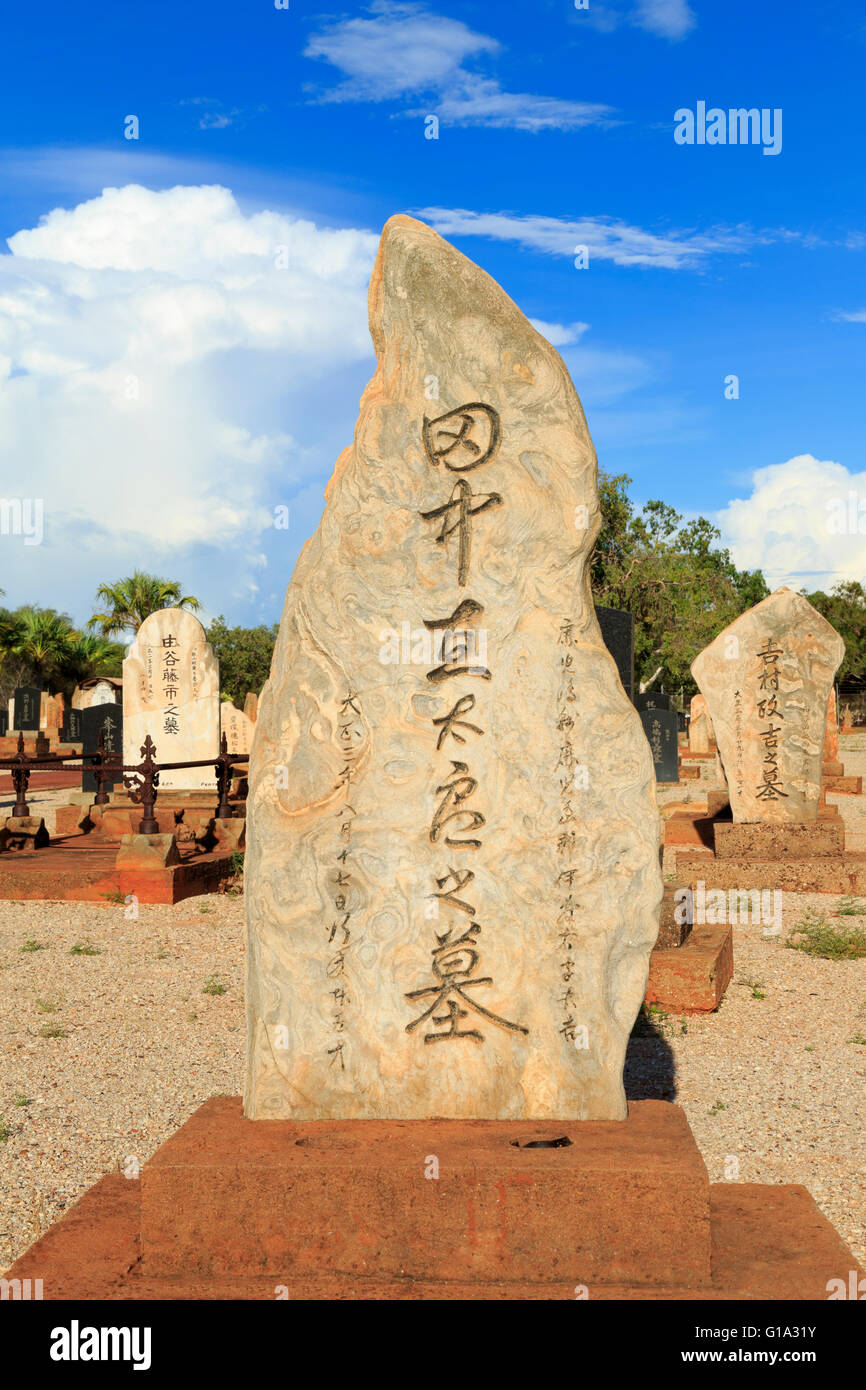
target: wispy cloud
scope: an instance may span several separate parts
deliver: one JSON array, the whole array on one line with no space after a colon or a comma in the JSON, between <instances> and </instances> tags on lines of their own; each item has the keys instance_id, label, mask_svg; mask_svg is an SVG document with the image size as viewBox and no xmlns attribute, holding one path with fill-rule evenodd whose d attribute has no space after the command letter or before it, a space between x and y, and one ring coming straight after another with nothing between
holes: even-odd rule
<instances>
[{"instance_id":1,"label":"wispy cloud","mask_svg":"<svg viewBox=\"0 0 866 1390\"><path fill-rule=\"evenodd\" d=\"M714 254L742 253L759 244L767 244L775 239L774 233L756 232L746 227L712 229L708 232L681 231L658 235L611 217L585 217L571 220L552 217L503 213L479 213L463 209L428 207L415 212L445 236L480 236L495 240L516 242L523 247L550 255L574 257L578 247L588 246L590 259L606 260L622 266L641 266L674 269L693 268Z\"/></svg>"},{"instance_id":2,"label":"wispy cloud","mask_svg":"<svg viewBox=\"0 0 866 1390\"><path fill-rule=\"evenodd\" d=\"M576 322L566 325L548 322L537 318L531 318L530 321L534 328L546 338L554 347L561 347L577 343L584 334L589 329L590 325L584 322Z\"/></svg>"},{"instance_id":3,"label":"wispy cloud","mask_svg":"<svg viewBox=\"0 0 866 1390\"><path fill-rule=\"evenodd\" d=\"M535 132L546 129L570 130L591 124L611 124L614 112L607 105L504 90L496 78L466 67L467 62L494 58L502 50L498 40L470 29L464 22L430 12L420 4L378 0L368 9L369 16L336 21L312 36L304 52L307 57L325 61L343 73L343 80L333 87L318 91L314 99L320 102L381 102L428 96L428 106L403 110L402 115L435 114L451 125L508 128Z\"/></svg>"},{"instance_id":4,"label":"wispy cloud","mask_svg":"<svg viewBox=\"0 0 866 1390\"><path fill-rule=\"evenodd\" d=\"M198 126L201 130L223 129L237 123L242 114L240 108L233 108L227 109L219 99L208 97L199 96L181 99L180 105L197 107L200 111Z\"/></svg>"},{"instance_id":5,"label":"wispy cloud","mask_svg":"<svg viewBox=\"0 0 866 1390\"><path fill-rule=\"evenodd\" d=\"M633 22L645 29L660 36L675 40L681 39L696 26L696 17L687 0L638 0L633 12Z\"/></svg>"},{"instance_id":6,"label":"wispy cloud","mask_svg":"<svg viewBox=\"0 0 866 1390\"><path fill-rule=\"evenodd\" d=\"M839 310L832 313L832 318L837 321L860 323L866 322L866 309L860 309L849 311Z\"/></svg>"},{"instance_id":7,"label":"wispy cloud","mask_svg":"<svg viewBox=\"0 0 866 1390\"><path fill-rule=\"evenodd\" d=\"M593 0L589 8L578 16L580 22L587 22L602 32L611 32L623 25L636 26L659 37L674 41L682 40L696 25L696 16L687 0L636 0L630 4L609 3L605 0Z\"/></svg>"}]
</instances>

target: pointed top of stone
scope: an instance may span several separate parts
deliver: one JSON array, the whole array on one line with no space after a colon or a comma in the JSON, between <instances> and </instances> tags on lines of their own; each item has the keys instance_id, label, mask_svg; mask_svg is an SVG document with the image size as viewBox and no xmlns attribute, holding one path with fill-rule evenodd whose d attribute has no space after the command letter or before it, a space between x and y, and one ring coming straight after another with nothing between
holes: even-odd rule
<instances>
[{"instance_id":1,"label":"pointed top of stone","mask_svg":"<svg viewBox=\"0 0 866 1390\"><path fill-rule=\"evenodd\" d=\"M783 585L726 627L692 663L691 670L705 698L728 782L734 821L808 823L817 819L827 703L836 671L846 651L842 638L805 597Z\"/></svg>"}]
</instances>

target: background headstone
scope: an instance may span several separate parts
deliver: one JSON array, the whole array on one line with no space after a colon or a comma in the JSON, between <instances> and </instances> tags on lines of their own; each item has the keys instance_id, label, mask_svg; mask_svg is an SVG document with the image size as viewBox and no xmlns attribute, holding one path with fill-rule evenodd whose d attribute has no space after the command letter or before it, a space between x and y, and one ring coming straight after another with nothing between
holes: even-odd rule
<instances>
[{"instance_id":1,"label":"background headstone","mask_svg":"<svg viewBox=\"0 0 866 1390\"><path fill-rule=\"evenodd\" d=\"M634 619L632 614L626 611L595 605L595 610L604 643L615 661L620 680L628 697L632 699L634 691Z\"/></svg>"},{"instance_id":2,"label":"background headstone","mask_svg":"<svg viewBox=\"0 0 866 1390\"><path fill-rule=\"evenodd\" d=\"M827 706L823 757L823 761L839 761L839 735L837 717L837 709L835 686L828 698Z\"/></svg>"},{"instance_id":3,"label":"background headstone","mask_svg":"<svg viewBox=\"0 0 866 1390\"><path fill-rule=\"evenodd\" d=\"M14 693L14 721L13 726L16 731L38 731L40 727L41 691L35 687L18 687Z\"/></svg>"},{"instance_id":4,"label":"background headstone","mask_svg":"<svg viewBox=\"0 0 866 1390\"><path fill-rule=\"evenodd\" d=\"M258 705L259 697L256 692L247 692L244 702L243 709L243 714L251 721L255 724L258 714Z\"/></svg>"},{"instance_id":5,"label":"background headstone","mask_svg":"<svg viewBox=\"0 0 866 1390\"><path fill-rule=\"evenodd\" d=\"M107 703L121 703L120 695L116 687L112 683L105 681L99 681L89 693L89 702L88 707L93 707Z\"/></svg>"},{"instance_id":6,"label":"background headstone","mask_svg":"<svg viewBox=\"0 0 866 1390\"><path fill-rule=\"evenodd\" d=\"M648 692L644 693L636 693L634 698L635 707L639 710L654 709L659 709L666 710L670 709L670 698L669 694L662 692Z\"/></svg>"},{"instance_id":7,"label":"background headstone","mask_svg":"<svg viewBox=\"0 0 866 1390\"><path fill-rule=\"evenodd\" d=\"M251 1119L403 1118L624 1119L622 1072L626 1047L646 986L662 891L650 750L594 616L588 564L600 523L595 456L580 404L560 356L490 278L425 225L398 216L385 229L370 288L370 322L379 367L363 398L354 442L339 458L317 533L304 546L289 588L250 762L245 898L248 916L248 1068L244 1109Z\"/></svg>"},{"instance_id":8,"label":"background headstone","mask_svg":"<svg viewBox=\"0 0 866 1390\"><path fill-rule=\"evenodd\" d=\"M693 662L691 670L705 697L727 779L734 822L807 823L817 820L820 795L828 697L845 650L843 639L803 596L783 586L731 623Z\"/></svg>"},{"instance_id":9,"label":"background headstone","mask_svg":"<svg viewBox=\"0 0 866 1390\"><path fill-rule=\"evenodd\" d=\"M80 743L82 739L82 710L71 707L64 711L64 721L61 727L61 738L64 743Z\"/></svg>"},{"instance_id":10,"label":"background headstone","mask_svg":"<svg viewBox=\"0 0 866 1390\"><path fill-rule=\"evenodd\" d=\"M220 746L219 667L200 621L188 611L172 608L155 611L143 622L123 664L124 762L138 763L141 758L140 749L148 733L156 746L157 763L217 758ZM215 766L160 772L160 790L216 788Z\"/></svg>"},{"instance_id":11,"label":"background headstone","mask_svg":"<svg viewBox=\"0 0 866 1390\"><path fill-rule=\"evenodd\" d=\"M122 754L123 746L123 717L121 707L114 702L106 703L90 707L80 712L82 753L95 753L98 749L99 734L103 731L105 752ZM85 792L95 793L98 786L96 778L90 766L83 767L81 790ZM105 784L109 791L117 783L110 781ZM122 788L122 774L118 774L116 781Z\"/></svg>"},{"instance_id":12,"label":"background headstone","mask_svg":"<svg viewBox=\"0 0 866 1390\"><path fill-rule=\"evenodd\" d=\"M8 710L4 709L0 711L0 737L6 736L9 726L9 719Z\"/></svg>"},{"instance_id":13,"label":"background headstone","mask_svg":"<svg viewBox=\"0 0 866 1390\"><path fill-rule=\"evenodd\" d=\"M709 753L713 748L715 740L706 700L703 694L699 693L692 697L690 704L690 719L688 728L689 742L689 750L694 753Z\"/></svg>"},{"instance_id":14,"label":"background headstone","mask_svg":"<svg viewBox=\"0 0 866 1390\"><path fill-rule=\"evenodd\" d=\"M255 725L243 712L239 710L229 701L223 701L220 707L221 732L226 735L228 753L250 754L255 730Z\"/></svg>"},{"instance_id":15,"label":"background headstone","mask_svg":"<svg viewBox=\"0 0 866 1390\"><path fill-rule=\"evenodd\" d=\"M640 711L641 722L652 753L655 778L657 782L672 783L678 782L678 727L677 712L666 709L649 707Z\"/></svg>"}]
</instances>

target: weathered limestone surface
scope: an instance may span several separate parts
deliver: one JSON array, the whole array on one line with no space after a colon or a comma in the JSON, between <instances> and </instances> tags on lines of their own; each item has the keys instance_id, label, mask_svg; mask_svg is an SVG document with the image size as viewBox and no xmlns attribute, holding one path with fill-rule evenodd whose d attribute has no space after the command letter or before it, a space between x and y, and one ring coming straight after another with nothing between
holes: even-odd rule
<instances>
[{"instance_id":1,"label":"weathered limestone surface","mask_svg":"<svg viewBox=\"0 0 866 1390\"><path fill-rule=\"evenodd\" d=\"M362 399L354 443L338 459L319 529L305 545L289 587L269 680L262 695L251 761L246 879L249 1040L245 1111L251 1118L625 1118L622 1065L630 1029L644 995L662 892L651 756L640 722L600 636L586 566L600 522L594 452L578 398L560 356L488 276L425 226L401 215L385 227L370 290L370 323L379 366ZM437 656L429 644L445 619L459 636ZM460 504L473 512L460 533Z\"/></svg>"},{"instance_id":2,"label":"weathered limestone surface","mask_svg":"<svg viewBox=\"0 0 866 1390\"><path fill-rule=\"evenodd\" d=\"M143 622L123 664L123 754L125 763L138 763L147 733L157 747L157 762L177 762L206 758L215 760L219 753L220 729L219 698L219 668L201 623L190 613L173 607L156 611ZM209 766L160 772L159 790L216 787L215 768Z\"/></svg>"},{"instance_id":3,"label":"weathered limestone surface","mask_svg":"<svg viewBox=\"0 0 866 1390\"><path fill-rule=\"evenodd\" d=\"M727 779L734 822L808 823L818 819L827 702L835 673L844 655L844 641L804 597L783 586L730 624L693 662L691 670L706 700Z\"/></svg>"},{"instance_id":4,"label":"weathered limestone surface","mask_svg":"<svg viewBox=\"0 0 866 1390\"><path fill-rule=\"evenodd\" d=\"M839 746L836 693L834 687L829 694L827 705L823 755L824 762L837 762L839 755Z\"/></svg>"},{"instance_id":5,"label":"weathered limestone surface","mask_svg":"<svg viewBox=\"0 0 866 1390\"><path fill-rule=\"evenodd\" d=\"M688 731L689 747L690 752L709 753L715 744L714 734L707 709L706 697L699 693L692 697L690 704L690 718Z\"/></svg>"}]
</instances>

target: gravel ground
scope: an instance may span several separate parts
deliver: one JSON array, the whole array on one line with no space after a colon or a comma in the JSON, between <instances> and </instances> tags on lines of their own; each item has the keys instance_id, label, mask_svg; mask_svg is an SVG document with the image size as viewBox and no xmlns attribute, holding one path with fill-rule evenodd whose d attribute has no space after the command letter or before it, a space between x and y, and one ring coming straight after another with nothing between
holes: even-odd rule
<instances>
[{"instance_id":1,"label":"gravel ground","mask_svg":"<svg viewBox=\"0 0 866 1390\"><path fill-rule=\"evenodd\" d=\"M0 1143L0 1272L101 1175L133 1158L142 1163L210 1095L241 1091L244 1041L242 897L212 895L173 906L140 906L138 921L126 921L122 905L0 902L0 1111L7 1139ZM860 1260L866 1262L866 1174L861 1153L866 1106L866 1045L850 1040L866 1037L866 960L832 962L785 948L785 936L810 907L832 913L836 897L785 894L782 937L764 937L762 925L735 927L735 978L718 1013L702 1017L657 1019L654 1035L632 1040L626 1082L630 1096L665 1096L683 1105L713 1181L803 1183ZM846 773L866 775L866 738L841 741ZM847 824L866 836L866 797L836 797ZM97 954L70 954L75 944L91 941ZM211 976L226 989L221 995L203 992ZM64 795L46 793L43 814ZM21 951L28 938L44 948Z\"/></svg>"}]
</instances>

